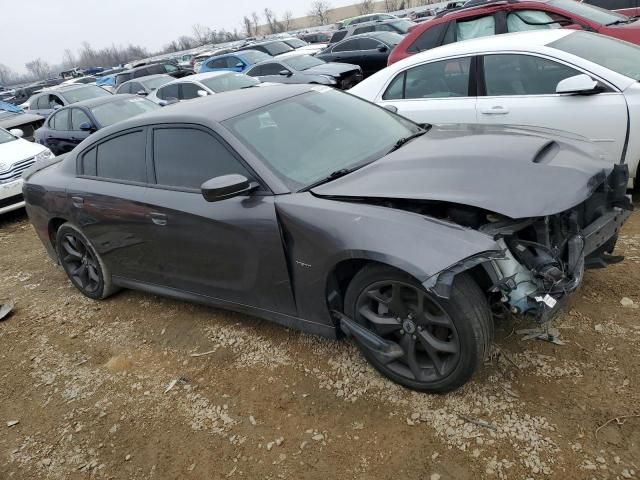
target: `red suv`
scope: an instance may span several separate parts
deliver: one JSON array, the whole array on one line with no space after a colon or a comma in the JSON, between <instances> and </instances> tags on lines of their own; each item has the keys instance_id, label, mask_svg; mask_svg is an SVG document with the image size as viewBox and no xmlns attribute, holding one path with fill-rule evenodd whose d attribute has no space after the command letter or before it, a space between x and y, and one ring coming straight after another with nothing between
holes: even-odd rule
<instances>
[{"instance_id":1,"label":"red suv","mask_svg":"<svg viewBox=\"0 0 640 480\"><path fill-rule=\"evenodd\" d=\"M388 63L390 65L413 54L439 46L459 41L498 34L538 29L565 28L579 29L595 32L640 45L640 20L572 0L509 0L482 2L475 6L442 12L432 20L414 27L397 46L389 56Z\"/></svg>"}]
</instances>

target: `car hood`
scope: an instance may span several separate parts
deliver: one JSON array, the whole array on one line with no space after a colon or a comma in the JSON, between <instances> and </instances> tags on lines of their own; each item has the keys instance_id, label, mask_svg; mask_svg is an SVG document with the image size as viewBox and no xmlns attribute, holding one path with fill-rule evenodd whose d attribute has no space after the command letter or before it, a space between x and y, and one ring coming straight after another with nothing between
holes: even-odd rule
<instances>
[{"instance_id":1,"label":"car hood","mask_svg":"<svg viewBox=\"0 0 640 480\"><path fill-rule=\"evenodd\" d=\"M20 161L33 157L47 148L44 146L21 139L16 140L4 143L0 143L0 172L9 169L14 164Z\"/></svg>"},{"instance_id":2,"label":"car hood","mask_svg":"<svg viewBox=\"0 0 640 480\"><path fill-rule=\"evenodd\" d=\"M7 129L11 129L17 126L24 125L33 122L44 120L45 117L39 115L26 113L16 115L0 120L0 127Z\"/></svg>"},{"instance_id":3,"label":"car hood","mask_svg":"<svg viewBox=\"0 0 640 480\"><path fill-rule=\"evenodd\" d=\"M329 62L324 64L309 68L309 69L302 71L302 73L312 75L326 75L339 77L342 74L351 71L359 69L359 66L351 64L333 62Z\"/></svg>"},{"instance_id":4,"label":"car hood","mask_svg":"<svg viewBox=\"0 0 640 480\"><path fill-rule=\"evenodd\" d=\"M392 153L346 176L312 189L312 193L320 196L333 197L381 198L448 202L477 207L513 218L539 217L565 211L586 200L597 186L603 182L613 168L613 163L605 159L591 143L578 137L555 132L497 126L465 125L433 126L427 134L414 140Z\"/></svg>"}]
</instances>

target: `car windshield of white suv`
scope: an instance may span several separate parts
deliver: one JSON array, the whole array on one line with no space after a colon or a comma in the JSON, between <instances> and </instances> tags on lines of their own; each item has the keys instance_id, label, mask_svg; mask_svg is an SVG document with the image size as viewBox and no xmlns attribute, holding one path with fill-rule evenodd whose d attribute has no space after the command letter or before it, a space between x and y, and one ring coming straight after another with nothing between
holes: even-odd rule
<instances>
[{"instance_id":1,"label":"car windshield of white suv","mask_svg":"<svg viewBox=\"0 0 640 480\"><path fill-rule=\"evenodd\" d=\"M551 43L548 46L580 57L640 82L640 47L636 45L605 36L584 32L575 32Z\"/></svg>"},{"instance_id":2,"label":"car windshield of white suv","mask_svg":"<svg viewBox=\"0 0 640 480\"><path fill-rule=\"evenodd\" d=\"M8 132L2 129L0 129L0 144L3 144L12 141L17 140L17 138L12 135Z\"/></svg>"},{"instance_id":3,"label":"car windshield of white suv","mask_svg":"<svg viewBox=\"0 0 640 480\"><path fill-rule=\"evenodd\" d=\"M229 73L230 74L219 75L199 81L214 92L218 93L246 88L255 86L261 82L249 76L243 74Z\"/></svg>"},{"instance_id":4,"label":"car windshield of white suv","mask_svg":"<svg viewBox=\"0 0 640 480\"><path fill-rule=\"evenodd\" d=\"M562 9L591 21L604 25L611 25L615 24L619 21L622 23L626 23L630 20L629 17L619 14L597 7L583 3L578 2L574 0L551 0L549 5Z\"/></svg>"},{"instance_id":5,"label":"car windshield of white suv","mask_svg":"<svg viewBox=\"0 0 640 480\"><path fill-rule=\"evenodd\" d=\"M306 188L335 175L361 167L382 157L399 145L400 140L406 140L424 131L415 124L384 109L350 95L325 87L316 87L313 91L282 100L225 121L224 125L259 158L292 190Z\"/></svg>"},{"instance_id":6,"label":"car windshield of white suv","mask_svg":"<svg viewBox=\"0 0 640 480\"><path fill-rule=\"evenodd\" d=\"M68 103L74 103L85 100L106 96L111 96L112 94L100 87L87 85L80 88L74 89L66 91L61 91L60 94L62 96L66 99Z\"/></svg>"}]
</instances>

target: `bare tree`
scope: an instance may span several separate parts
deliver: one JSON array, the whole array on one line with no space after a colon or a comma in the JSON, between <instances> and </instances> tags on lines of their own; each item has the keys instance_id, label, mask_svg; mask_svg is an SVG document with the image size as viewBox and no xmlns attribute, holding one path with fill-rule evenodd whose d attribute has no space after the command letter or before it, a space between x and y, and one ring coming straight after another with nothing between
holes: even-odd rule
<instances>
[{"instance_id":1,"label":"bare tree","mask_svg":"<svg viewBox=\"0 0 640 480\"><path fill-rule=\"evenodd\" d=\"M292 28L293 20L293 14L290 10L286 10L283 15L283 19L282 23L283 31L288 31Z\"/></svg>"},{"instance_id":2,"label":"bare tree","mask_svg":"<svg viewBox=\"0 0 640 480\"><path fill-rule=\"evenodd\" d=\"M199 46L204 45L212 41L213 34L212 30L208 27L200 24L195 24L192 28L193 39L197 45L194 46ZM186 48L192 48L191 46ZM179 38L184 38L183 36Z\"/></svg>"},{"instance_id":3,"label":"bare tree","mask_svg":"<svg viewBox=\"0 0 640 480\"><path fill-rule=\"evenodd\" d=\"M17 76L8 66L1 64L0 65L0 85L7 85L14 81L14 80Z\"/></svg>"},{"instance_id":4,"label":"bare tree","mask_svg":"<svg viewBox=\"0 0 640 480\"><path fill-rule=\"evenodd\" d=\"M38 79L45 79L50 73L51 69L48 63L40 58L38 58L25 64L25 68L35 77Z\"/></svg>"},{"instance_id":5,"label":"bare tree","mask_svg":"<svg viewBox=\"0 0 640 480\"><path fill-rule=\"evenodd\" d=\"M76 64L76 59L71 49L65 49L64 53L63 54L63 60L62 65L63 63L64 68L73 68Z\"/></svg>"},{"instance_id":6,"label":"bare tree","mask_svg":"<svg viewBox=\"0 0 640 480\"><path fill-rule=\"evenodd\" d=\"M357 6L358 11L360 15L364 15L368 14L373 13L374 9L374 0L362 0Z\"/></svg>"},{"instance_id":7,"label":"bare tree","mask_svg":"<svg viewBox=\"0 0 640 480\"><path fill-rule=\"evenodd\" d=\"M279 23L274 12L268 8L264 8L264 14L270 33L274 34L279 32L280 28L279 27Z\"/></svg>"},{"instance_id":8,"label":"bare tree","mask_svg":"<svg viewBox=\"0 0 640 480\"><path fill-rule=\"evenodd\" d=\"M245 15L243 18L243 24L246 35L249 37L253 36L253 32L251 19L247 16Z\"/></svg>"},{"instance_id":9,"label":"bare tree","mask_svg":"<svg viewBox=\"0 0 640 480\"><path fill-rule=\"evenodd\" d=\"M331 6L329 2L324 0L315 0L311 5L311 9L308 13L309 16L314 18L316 23L319 25L324 25L329 23L329 13Z\"/></svg>"},{"instance_id":10,"label":"bare tree","mask_svg":"<svg viewBox=\"0 0 640 480\"><path fill-rule=\"evenodd\" d=\"M387 12L391 12L398 11L400 8L400 0L384 0L384 5L386 13Z\"/></svg>"},{"instance_id":11,"label":"bare tree","mask_svg":"<svg viewBox=\"0 0 640 480\"><path fill-rule=\"evenodd\" d=\"M252 19L254 34L256 36L258 36L259 19L259 15L254 11L251 15Z\"/></svg>"}]
</instances>

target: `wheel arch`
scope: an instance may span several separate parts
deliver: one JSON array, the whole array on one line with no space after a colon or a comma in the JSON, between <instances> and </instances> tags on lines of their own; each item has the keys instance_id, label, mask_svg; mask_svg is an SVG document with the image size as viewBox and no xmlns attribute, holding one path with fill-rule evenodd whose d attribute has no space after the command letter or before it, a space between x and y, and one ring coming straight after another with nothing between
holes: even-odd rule
<instances>
[{"instance_id":1,"label":"wheel arch","mask_svg":"<svg viewBox=\"0 0 640 480\"><path fill-rule=\"evenodd\" d=\"M59 228L64 224L68 222L65 218L59 217L54 217L49 220L47 230L50 243L54 250L56 249L56 235Z\"/></svg>"}]
</instances>

